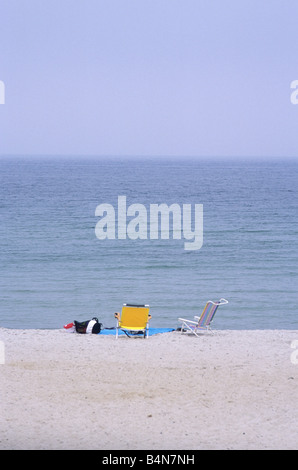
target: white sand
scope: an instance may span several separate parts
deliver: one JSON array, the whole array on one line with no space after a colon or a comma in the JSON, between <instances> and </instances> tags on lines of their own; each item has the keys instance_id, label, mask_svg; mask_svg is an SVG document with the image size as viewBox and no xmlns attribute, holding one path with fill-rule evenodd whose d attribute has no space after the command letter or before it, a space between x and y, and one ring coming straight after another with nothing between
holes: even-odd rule
<instances>
[{"instance_id":1,"label":"white sand","mask_svg":"<svg viewBox=\"0 0 298 470\"><path fill-rule=\"evenodd\" d=\"M234 449L298 449L298 365L292 362L294 351L291 342L298 339L298 331L215 331L214 335L206 334L198 338L174 332L154 336L147 339L121 337L117 340L112 336L70 334L63 330L12 330L0 328L0 339L5 345L5 364L0 364L1 396L0 449L102 449L106 450L141 449L147 450Z\"/></svg>"}]
</instances>

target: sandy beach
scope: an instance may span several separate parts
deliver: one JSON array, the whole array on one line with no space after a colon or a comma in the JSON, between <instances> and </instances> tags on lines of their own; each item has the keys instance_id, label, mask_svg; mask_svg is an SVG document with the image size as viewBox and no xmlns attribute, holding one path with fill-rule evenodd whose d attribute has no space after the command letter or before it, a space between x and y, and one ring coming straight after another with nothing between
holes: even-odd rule
<instances>
[{"instance_id":1,"label":"sandy beach","mask_svg":"<svg viewBox=\"0 0 298 470\"><path fill-rule=\"evenodd\" d=\"M298 449L298 408L298 366L292 342L298 339L298 330L217 331L197 337L175 332L156 335L147 339L93 335L81 335L60 330L16 330L0 328L0 340L5 349L5 360L0 364L1 400L0 449L57 449L150 450L229 449Z\"/></svg>"}]
</instances>

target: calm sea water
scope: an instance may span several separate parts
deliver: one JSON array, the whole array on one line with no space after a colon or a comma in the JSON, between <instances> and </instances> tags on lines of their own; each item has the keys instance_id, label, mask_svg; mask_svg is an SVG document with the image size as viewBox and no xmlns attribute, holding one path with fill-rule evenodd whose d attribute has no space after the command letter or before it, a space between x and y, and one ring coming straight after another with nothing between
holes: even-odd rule
<instances>
[{"instance_id":1,"label":"calm sea water","mask_svg":"<svg viewBox=\"0 0 298 470\"><path fill-rule=\"evenodd\" d=\"M96 315L106 327L115 326L113 315L125 302L150 304L152 317L151 325L157 327L176 327L179 315L190 319L201 312L207 300L223 297L229 300L229 304L219 309L214 321L214 327L231 329L298 328L298 249L297 245L298 225L298 161L276 161L209 161L185 159L109 159L33 158L4 158L0 159L1 225L0 229L1 257L1 287L0 326L15 328L59 328L73 320L86 320ZM95 226L99 219L95 214L96 206L102 203L112 204L117 210L118 195L127 196L127 206L134 203L143 204L149 211L149 204L203 204L204 220L204 244L199 251L184 250L184 240L161 240L98 240L95 234Z\"/></svg>"}]
</instances>

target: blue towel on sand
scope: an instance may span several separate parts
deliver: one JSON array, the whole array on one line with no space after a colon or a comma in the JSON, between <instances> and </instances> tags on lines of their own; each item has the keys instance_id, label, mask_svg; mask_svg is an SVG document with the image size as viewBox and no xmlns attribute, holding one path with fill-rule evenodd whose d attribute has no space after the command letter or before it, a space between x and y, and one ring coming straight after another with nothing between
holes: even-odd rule
<instances>
[{"instance_id":1,"label":"blue towel on sand","mask_svg":"<svg viewBox=\"0 0 298 470\"><path fill-rule=\"evenodd\" d=\"M176 330L173 328L149 328L149 336L151 336L155 334L170 332ZM116 328L114 329L105 329L101 330L100 335L115 335L116 333ZM121 335L125 335L125 333L123 331L119 330L118 334Z\"/></svg>"}]
</instances>

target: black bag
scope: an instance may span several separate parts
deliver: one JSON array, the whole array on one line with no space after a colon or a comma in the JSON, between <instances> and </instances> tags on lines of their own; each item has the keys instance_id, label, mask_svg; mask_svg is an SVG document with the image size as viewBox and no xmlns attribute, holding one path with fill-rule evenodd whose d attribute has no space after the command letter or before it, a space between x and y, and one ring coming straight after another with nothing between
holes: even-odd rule
<instances>
[{"instance_id":1,"label":"black bag","mask_svg":"<svg viewBox=\"0 0 298 470\"><path fill-rule=\"evenodd\" d=\"M76 332L82 334L86 334L87 328L90 321L91 320L89 320L81 322L75 321L74 321ZM102 328L102 323L99 323L98 319L94 317L94 318L91 319L96 321L92 328L92 334L99 334Z\"/></svg>"}]
</instances>

